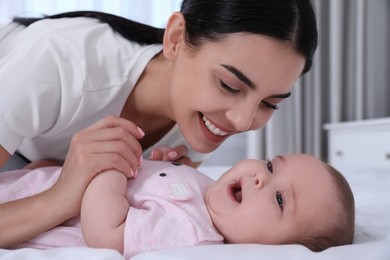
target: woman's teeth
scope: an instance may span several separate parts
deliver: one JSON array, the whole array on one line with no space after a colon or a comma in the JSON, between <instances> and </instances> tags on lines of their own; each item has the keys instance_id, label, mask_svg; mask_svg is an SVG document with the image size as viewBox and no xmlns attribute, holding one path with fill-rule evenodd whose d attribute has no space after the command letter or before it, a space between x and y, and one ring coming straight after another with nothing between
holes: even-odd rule
<instances>
[{"instance_id":1,"label":"woman's teeth","mask_svg":"<svg viewBox=\"0 0 390 260\"><path fill-rule=\"evenodd\" d=\"M206 127L210 130L209 131L215 135L221 136L225 136L229 133L223 131L215 126L204 116L203 115L202 119L205 123Z\"/></svg>"}]
</instances>

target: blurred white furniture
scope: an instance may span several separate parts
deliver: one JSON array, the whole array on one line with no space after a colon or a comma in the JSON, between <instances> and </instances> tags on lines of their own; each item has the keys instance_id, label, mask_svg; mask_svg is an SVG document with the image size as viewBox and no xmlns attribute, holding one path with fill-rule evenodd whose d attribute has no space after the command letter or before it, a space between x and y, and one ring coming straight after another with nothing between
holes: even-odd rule
<instances>
[{"instance_id":1,"label":"blurred white furniture","mask_svg":"<svg viewBox=\"0 0 390 260\"><path fill-rule=\"evenodd\" d=\"M348 166L352 165L357 166L374 166L388 168L390 169L390 118L378 118L380 119L375 119L349 122L326 124L325 128L328 132L328 159L329 163L335 166Z\"/></svg>"}]
</instances>

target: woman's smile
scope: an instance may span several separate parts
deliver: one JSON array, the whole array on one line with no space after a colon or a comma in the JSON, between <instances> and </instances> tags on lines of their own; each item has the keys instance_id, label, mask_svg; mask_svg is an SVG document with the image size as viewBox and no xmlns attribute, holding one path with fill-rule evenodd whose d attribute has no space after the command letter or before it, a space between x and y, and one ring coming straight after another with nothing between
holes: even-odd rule
<instances>
[{"instance_id":1,"label":"woman's smile","mask_svg":"<svg viewBox=\"0 0 390 260\"><path fill-rule=\"evenodd\" d=\"M215 135L221 136L225 136L229 133L224 131L223 131L212 123L212 122L208 120L206 116L204 116L203 114L202 119L205 123L206 126L210 131L211 132Z\"/></svg>"},{"instance_id":2,"label":"woman's smile","mask_svg":"<svg viewBox=\"0 0 390 260\"><path fill-rule=\"evenodd\" d=\"M216 124L215 123L210 121L206 116L200 113L199 114L200 122L200 126L203 133L206 138L210 141L214 143L219 143L223 142L226 138L232 134L232 132L229 132L225 129L220 126L216 126Z\"/></svg>"}]
</instances>

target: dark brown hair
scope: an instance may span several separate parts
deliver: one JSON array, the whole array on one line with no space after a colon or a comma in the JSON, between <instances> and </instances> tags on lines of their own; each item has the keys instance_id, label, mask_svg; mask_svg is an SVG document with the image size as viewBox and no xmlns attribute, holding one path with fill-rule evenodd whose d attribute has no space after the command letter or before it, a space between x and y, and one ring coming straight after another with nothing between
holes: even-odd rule
<instances>
[{"instance_id":1,"label":"dark brown hair","mask_svg":"<svg viewBox=\"0 0 390 260\"><path fill-rule=\"evenodd\" d=\"M186 22L186 42L195 48L204 42L209 41L218 41L227 34L236 33L250 33L267 36L280 41L290 43L295 49L299 53L305 57L306 61L303 73L307 72L311 68L313 56L317 46L318 35L316 18L313 6L311 0L183 0L180 10L184 17ZM89 17L98 19L108 24L125 38L139 43L146 44L162 43L163 39L164 29L158 28L143 24L121 17L105 13L93 11L77 11L41 17L42 18L31 18L15 17L14 21L27 26L37 21L44 19L56 19L66 17Z\"/></svg>"}]
</instances>

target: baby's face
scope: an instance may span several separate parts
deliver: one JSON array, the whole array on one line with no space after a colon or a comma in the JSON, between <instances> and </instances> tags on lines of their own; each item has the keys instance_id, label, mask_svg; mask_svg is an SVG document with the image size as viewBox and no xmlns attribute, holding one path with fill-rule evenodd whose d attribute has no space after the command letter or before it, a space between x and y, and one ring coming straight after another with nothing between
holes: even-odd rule
<instances>
[{"instance_id":1,"label":"baby's face","mask_svg":"<svg viewBox=\"0 0 390 260\"><path fill-rule=\"evenodd\" d=\"M335 187L327 170L322 162L311 156L305 155L290 155L286 157L278 156L269 162L257 160L244 160L229 170L216 182L208 189L205 200L214 225L224 235L226 242L235 243L282 244L288 242L301 235L306 235L311 232L315 232L320 228L327 224L327 220L333 216L336 202Z\"/></svg>"}]
</instances>

